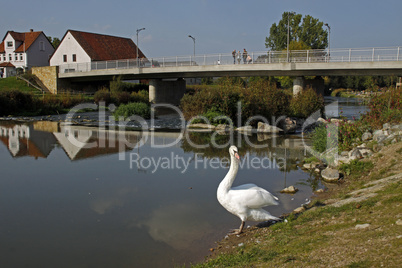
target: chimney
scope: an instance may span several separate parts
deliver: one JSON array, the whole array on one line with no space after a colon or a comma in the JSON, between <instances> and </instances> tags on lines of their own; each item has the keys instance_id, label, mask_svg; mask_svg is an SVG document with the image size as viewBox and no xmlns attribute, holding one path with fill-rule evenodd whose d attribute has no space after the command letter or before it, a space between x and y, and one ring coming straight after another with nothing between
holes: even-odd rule
<instances>
[{"instance_id":1,"label":"chimney","mask_svg":"<svg viewBox=\"0 0 402 268\"><path fill-rule=\"evenodd\" d=\"M30 28L30 32L33 32L35 30L31 29Z\"/></svg>"}]
</instances>

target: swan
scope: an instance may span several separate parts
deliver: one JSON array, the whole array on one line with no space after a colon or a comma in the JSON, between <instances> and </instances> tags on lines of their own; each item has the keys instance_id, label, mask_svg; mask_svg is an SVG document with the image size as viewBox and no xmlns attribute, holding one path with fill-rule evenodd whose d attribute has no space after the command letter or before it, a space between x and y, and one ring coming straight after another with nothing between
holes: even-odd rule
<instances>
[{"instance_id":1,"label":"swan","mask_svg":"<svg viewBox=\"0 0 402 268\"><path fill-rule=\"evenodd\" d=\"M241 224L239 229L234 231L236 235L242 233L244 226L246 220L255 221L261 221L274 220L279 221L280 219L272 215L267 211L261 208L271 205L278 205L278 198L276 197L266 190L254 184L246 184L235 187L232 187L233 182L237 174L240 160L239 154L236 146L230 146L229 151L231 161L230 168L227 174L221 182L217 190L217 198L220 204L229 212L237 216L241 219Z\"/></svg>"}]
</instances>

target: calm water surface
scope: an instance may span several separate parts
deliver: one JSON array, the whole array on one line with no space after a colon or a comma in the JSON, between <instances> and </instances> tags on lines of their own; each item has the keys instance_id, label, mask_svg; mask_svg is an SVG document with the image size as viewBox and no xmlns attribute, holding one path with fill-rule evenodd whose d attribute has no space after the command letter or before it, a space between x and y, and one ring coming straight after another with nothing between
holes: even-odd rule
<instances>
[{"instance_id":1,"label":"calm water surface","mask_svg":"<svg viewBox=\"0 0 402 268\"><path fill-rule=\"evenodd\" d=\"M216 198L216 189L228 170L228 145L221 149L196 149L185 139L178 139L179 133L155 133L153 140L149 139L141 146L137 146L150 134L131 131L120 138L117 131L101 132L94 128L67 126L52 122L17 123L8 121L0 123L0 161L1 165L0 188L0 267L169 267L203 260L214 243L224 237L230 229L237 228L241 220L222 209ZM297 168L294 164L305 155L299 137L284 137L273 139L269 136L246 136L253 144L268 146L259 150L247 145L245 136L236 136L232 141L238 145L243 162L234 185L254 183L267 189L279 197L281 205L267 208L274 215L279 216L294 209L311 197L313 189L320 186L315 178ZM192 144L211 144L211 134L193 133L188 136ZM301 190L294 196L279 194L280 190L289 185L294 185ZM230 136L218 135L216 139L219 144L227 143ZM130 146L124 146L120 155L118 147L123 141ZM168 148L156 148L170 143L176 143ZM72 144L71 137L80 142Z\"/></svg>"}]
</instances>

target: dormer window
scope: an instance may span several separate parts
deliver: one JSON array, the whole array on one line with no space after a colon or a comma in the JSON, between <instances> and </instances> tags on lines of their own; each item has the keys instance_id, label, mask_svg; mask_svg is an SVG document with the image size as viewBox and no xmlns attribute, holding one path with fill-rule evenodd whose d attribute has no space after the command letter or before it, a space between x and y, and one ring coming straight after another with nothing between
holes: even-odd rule
<instances>
[{"instance_id":1,"label":"dormer window","mask_svg":"<svg viewBox=\"0 0 402 268\"><path fill-rule=\"evenodd\" d=\"M8 41L7 43L7 47L10 47L8 48L13 47L13 42L12 41Z\"/></svg>"}]
</instances>

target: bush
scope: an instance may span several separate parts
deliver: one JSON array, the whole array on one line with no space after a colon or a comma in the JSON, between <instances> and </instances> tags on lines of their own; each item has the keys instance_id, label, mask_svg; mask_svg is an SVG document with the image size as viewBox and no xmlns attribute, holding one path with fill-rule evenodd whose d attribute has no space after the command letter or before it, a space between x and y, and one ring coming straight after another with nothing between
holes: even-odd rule
<instances>
[{"instance_id":1,"label":"bush","mask_svg":"<svg viewBox=\"0 0 402 268\"><path fill-rule=\"evenodd\" d=\"M146 90L141 90L137 92L132 92L131 95L131 102L138 102L149 103L149 92Z\"/></svg>"},{"instance_id":2,"label":"bush","mask_svg":"<svg viewBox=\"0 0 402 268\"><path fill-rule=\"evenodd\" d=\"M31 112L35 110L36 105L36 101L33 95L29 93L25 93L15 89L11 90L10 89L0 90L0 115L18 114L26 111Z\"/></svg>"},{"instance_id":3,"label":"bush","mask_svg":"<svg viewBox=\"0 0 402 268\"><path fill-rule=\"evenodd\" d=\"M116 105L125 104L129 103L131 101L131 97L130 93L122 91L123 92L113 92L111 95L112 102L116 104Z\"/></svg>"},{"instance_id":4,"label":"bush","mask_svg":"<svg viewBox=\"0 0 402 268\"><path fill-rule=\"evenodd\" d=\"M324 107L324 101L323 97L315 92L312 88L309 88L299 93L298 94L297 96L293 97L290 103L290 115L292 116L306 118L313 114L313 113L317 111L321 111Z\"/></svg>"},{"instance_id":5,"label":"bush","mask_svg":"<svg viewBox=\"0 0 402 268\"><path fill-rule=\"evenodd\" d=\"M94 94L94 100L96 104L99 104L99 102L105 102L105 106L106 105L110 104L112 99L111 96L110 92L105 88L102 89L98 91Z\"/></svg>"},{"instance_id":6,"label":"bush","mask_svg":"<svg viewBox=\"0 0 402 268\"><path fill-rule=\"evenodd\" d=\"M136 115L141 117L145 119L149 119L151 113L149 105L146 104L141 102L137 102L133 103L123 104L118 107L113 114L116 120L121 116L125 118L125 119L133 115Z\"/></svg>"}]
</instances>

